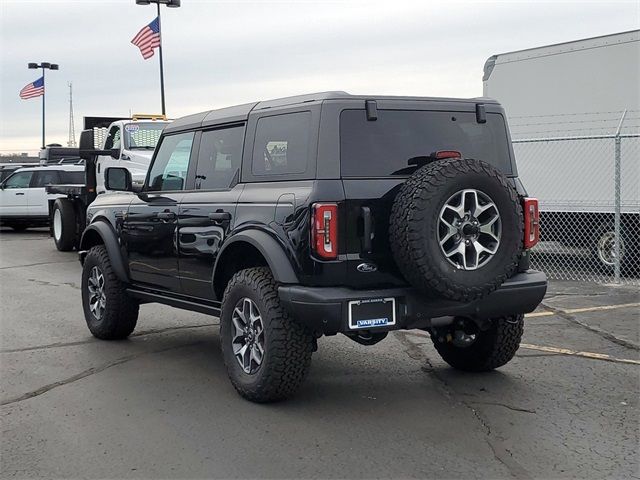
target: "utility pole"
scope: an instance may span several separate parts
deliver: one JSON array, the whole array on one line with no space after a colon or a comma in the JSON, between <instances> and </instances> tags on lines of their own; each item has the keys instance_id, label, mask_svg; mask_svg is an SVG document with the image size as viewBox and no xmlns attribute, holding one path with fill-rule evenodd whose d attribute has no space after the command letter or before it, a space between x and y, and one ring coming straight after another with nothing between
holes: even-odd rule
<instances>
[{"instance_id":1,"label":"utility pole","mask_svg":"<svg viewBox=\"0 0 640 480\"><path fill-rule=\"evenodd\" d=\"M76 147L75 131L74 120L73 105L72 82L68 82L69 92L69 137L67 143L68 147Z\"/></svg>"}]
</instances>

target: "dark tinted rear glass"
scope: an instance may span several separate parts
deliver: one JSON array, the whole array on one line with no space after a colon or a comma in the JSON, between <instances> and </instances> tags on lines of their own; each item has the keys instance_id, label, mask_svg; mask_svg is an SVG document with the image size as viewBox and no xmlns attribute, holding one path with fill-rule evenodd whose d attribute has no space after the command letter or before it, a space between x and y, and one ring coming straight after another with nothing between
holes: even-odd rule
<instances>
[{"instance_id":1,"label":"dark tinted rear glass","mask_svg":"<svg viewBox=\"0 0 640 480\"><path fill-rule=\"evenodd\" d=\"M62 184L85 184L85 171L60 171L61 181Z\"/></svg>"},{"instance_id":2,"label":"dark tinted rear glass","mask_svg":"<svg viewBox=\"0 0 640 480\"><path fill-rule=\"evenodd\" d=\"M365 110L346 110L341 113L340 128L341 156L341 172L343 177L382 176L411 174L417 167L409 166L409 158L428 156L436 151L451 150L461 151L463 157L483 160L495 166L505 173L511 173L511 166L506 129L503 117L499 114L487 114L487 122L483 124L477 123L475 113L390 110L378 110L378 120L367 122Z\"/></svg>"}]
</instances>

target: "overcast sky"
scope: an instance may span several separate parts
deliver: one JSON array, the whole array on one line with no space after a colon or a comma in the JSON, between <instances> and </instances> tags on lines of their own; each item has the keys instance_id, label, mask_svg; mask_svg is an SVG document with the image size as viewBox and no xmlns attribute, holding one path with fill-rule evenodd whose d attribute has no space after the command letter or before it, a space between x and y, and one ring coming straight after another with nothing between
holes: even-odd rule
<instances>
[{"instance_id":1,"label":"overcast sky","mask_svg":"<svg viewBox=\"0 0 640 480\"><path fill-rule=\"evenodd\" d=\"M324 90L344 90L350 93L472 97L482 95L482 71L485 60L493 54L640 28L640 5L638 1L521 2L517 1L325 1L249 1L183 0L181 9L162 8L167 111L173 117L250 101ZM0 153L37 150L40 144L41 99L21 100L17 94L22 87L40 76L37 71L27 69L27 62L49 62L61 64L58 72L47 72L47 143L57 142L65 145L68 137L68 81L73 82L76 135L81 131L83 115L121 116L131 113L160 113L158 55L144 61L138 49L129 42L139 29L155 18L155 6L137 6L134 0L0 0Z\"/></svg>"}]
</instances>

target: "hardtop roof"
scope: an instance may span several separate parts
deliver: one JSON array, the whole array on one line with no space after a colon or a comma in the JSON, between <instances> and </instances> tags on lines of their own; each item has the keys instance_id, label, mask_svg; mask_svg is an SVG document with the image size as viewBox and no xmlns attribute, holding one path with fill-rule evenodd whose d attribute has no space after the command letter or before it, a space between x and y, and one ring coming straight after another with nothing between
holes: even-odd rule
<instances>
[{"instance_id":1,"label":"hardtop roof","mask_svg":"<svg viewBox=\"0 0 640 480\"><path fill-rule=\"evenodd\" d=\"M497 103L495 100L483 97L467 98L428 97L412 96L352 95L342 91L327 91L255 102L212 110L202 112L179 118L164 129L165 133L181 131L224 123L245 122L252 111L264 110L279 107L300 105L307 103L319 103L332 100L380 100L403 101L450 102L472 103L476 102L489 103Z\"/></svg>"}]
</instances>

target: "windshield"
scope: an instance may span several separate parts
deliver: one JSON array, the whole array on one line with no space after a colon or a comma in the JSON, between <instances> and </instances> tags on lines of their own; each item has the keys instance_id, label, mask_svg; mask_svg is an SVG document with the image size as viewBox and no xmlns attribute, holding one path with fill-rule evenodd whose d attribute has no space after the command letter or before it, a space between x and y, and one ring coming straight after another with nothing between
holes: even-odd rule
<instances>
[{"instance_id":1,"label":"windshield","mask_svg":"<svg viewBox=\"0 0 640 480\"><path fill-rule=\"evenodd\" d=\"M392 175L409 175L418 168L415 161L416 157L427 157L436 151L451 150L460 151L463 157L486 161L507 174L512 173L506 126L502 115L488 112L486 123L477 123L475 112L412 111L404 110L378 110L378 120L367 122L365 110L344 110L340 117L341 171L342 177L382 177Z\"/></svg>"},{"instance_id":2,"label":"windshield","mask_svg":"<svg viewBox=\"0 0 640 480\"><path fill-rule=\"evenodd\" d=\"M151 122L147 123L139 122L134 123L129 123L124 126L124 132L125 148L132 150L138 149L145 150L154 150L162 131L166 127L166 123Z\"/></svg>"}]
</instances>

